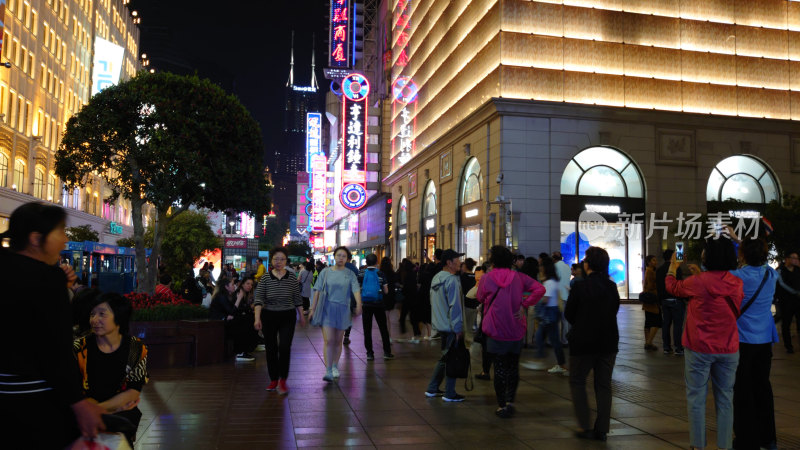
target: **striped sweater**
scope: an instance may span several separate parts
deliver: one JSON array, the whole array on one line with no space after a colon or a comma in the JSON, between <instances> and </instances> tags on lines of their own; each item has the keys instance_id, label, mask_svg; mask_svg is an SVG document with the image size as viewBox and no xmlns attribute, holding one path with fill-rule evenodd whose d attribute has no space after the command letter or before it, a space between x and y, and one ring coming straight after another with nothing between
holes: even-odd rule
<instances>
[{"instance_id":1,"label":"striped sweater","mask_svg":"<svg viewBox=\"0 0 800 450\"><path fill-rule=\"evenodd\" d=\"M300 286L297 277L294 273L287 270L285 275L281 278L277 278L272 271L268 271L261 279L258 284L255 293L254 306L261 306L265 309L271 311L284 311L294 309L303 305L300 295Z\"/></svg>"}]
</instances>

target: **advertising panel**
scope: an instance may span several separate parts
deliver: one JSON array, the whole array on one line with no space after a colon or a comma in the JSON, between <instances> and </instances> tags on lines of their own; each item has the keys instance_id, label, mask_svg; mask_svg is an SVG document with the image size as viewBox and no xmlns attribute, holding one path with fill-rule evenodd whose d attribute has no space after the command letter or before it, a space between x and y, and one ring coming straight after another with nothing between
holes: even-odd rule
<instances>
[{"instance_id":1,"label":"advertising panel","mask_svg":"<svg viewBox=\"0 0 800 450\"><path fill-rule=\"evenodd\" d=\"M306 172L311 172L311 157L314 155L322 152L321 144L322 134L322 121L320 113L312 112L307 113L306 124Z\"/></svg>"},{"instance_id":2,"label":"advertising panel","mask_svg":"<svg viewBox=\"0 0 800 450\"><path fill-rule=\"evenodd\" d=\"M317 153L311 157L312 182L311 185L312 192L311 207L311 214L309 220L312 233L325 230L326 204L327 176L327 161L324 155Z\"/></svg>"},{"instance_id":3,"label":"advertising panel","mask_svg":"<svg viewBox=\"0 0 800 450\"><path fill-rule=\"evenodd\" d=\"M418 87L410 77L402 76L396 79L392 86L392 137L391 142L392 154L391 158L393 171L409 161L416 152L415 142Z\"/></svg>"},{"instance_id":4,"label":"advertising panel","mask_svg":"<svg viewBox=\"0 0 800 450\"><path fill-rule=\"evenodd\" d=\"M94 46L94 59L93 64L92 87L91 95L94 95L101 91L108 86L116 85L119 81L123 60L124 48L101 38L96 38Z\"/></svg>"},{"instance_id":5,"label":"advertising panel","mask_svg":"<svg viewBox=\"0 0 800 450\"><path fill-rule=\"evenodd\" d=\"M340 195L340 202L346 209L357 210L363 207L367 200L366 187L366 177L368 105L369 84L366 78L360 74L351 74L342 81L342 106L342 137L342 189Z\"/></svg>"},{"instance_id":6,"label":"advertising panel","mask_svg":"<svg viewBox=\"0 0 800 450\"><path fill-rule=\"evenodd\" d=\"M350 18L351 9L350 0L331 0L330 20L329 53L329 67L334 68L349 68L351 65L351 42L352 38Z\"/></svg>"}]
</instances>

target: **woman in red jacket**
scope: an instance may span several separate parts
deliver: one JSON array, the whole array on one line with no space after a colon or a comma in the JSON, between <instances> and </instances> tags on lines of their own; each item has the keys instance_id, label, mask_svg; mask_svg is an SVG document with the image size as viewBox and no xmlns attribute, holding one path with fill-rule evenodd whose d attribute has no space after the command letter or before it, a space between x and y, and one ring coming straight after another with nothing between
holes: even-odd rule
<instances>
[{"instance_id":1,"label":"woman in red jacket","mask_svg":"<svg viewBox=\"0 0 800 450\"><path fill-rule=\"evenodd\" d=\"M708 381L712 381L717 420L717 448L732 448L733 408L733 389L739 358L739 341L737 323L739 308L743 298L743 281L727 271L737 269L737 257L732 241L723 235L706 240L702 258L706 271L702 272L695 265L690 265L693 276L679 282L675 276L677 268L680 264L673 256L665 282L667 292L678 297L689 298L685 327L681 341L685 349L685 374L688 412L690 425L690 448L704 448L706 444L705 416Z\"/></svg>"},{"instance_id":2,"label":"woman in red jacket","mask_svg":"<svg viewBox=\"0 0 800 450\"><path fill-rule=\"evenodd\" d=\"M512 252L503 246L495 246L490 249L490 259L493 269L481 278L478 289L477 298L483 305L484 312L481 327L486 336L487 350L495 356L495 371L494 386L499 407L495 412L499 417L510 418L515 410L513 404L519 380L519 358L526 329L526 322L524 314L528 307L537 303L544 295L545 289L541 284L524 274L511 270L513 259ZM523 299L523 292L531 292L529 296Z\"/></svg>"}]
</instances>

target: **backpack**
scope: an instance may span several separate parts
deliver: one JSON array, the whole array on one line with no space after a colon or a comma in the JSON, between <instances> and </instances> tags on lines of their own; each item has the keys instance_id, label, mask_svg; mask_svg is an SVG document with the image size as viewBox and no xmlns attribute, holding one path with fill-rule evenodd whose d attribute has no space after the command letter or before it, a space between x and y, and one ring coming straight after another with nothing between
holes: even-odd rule
<instances>
[{"instance_id":1,"label":"backpack","mask_svg":"<svg viewBox=\"0 0 800 450\"><path fill-rule=\"evenodd\" d=\"M380 282L377 269L369 269L368 267L365 271L361 289L362 301L366 303L375 303L380 302L382 298Z\"/></svg>"}]
</instances>

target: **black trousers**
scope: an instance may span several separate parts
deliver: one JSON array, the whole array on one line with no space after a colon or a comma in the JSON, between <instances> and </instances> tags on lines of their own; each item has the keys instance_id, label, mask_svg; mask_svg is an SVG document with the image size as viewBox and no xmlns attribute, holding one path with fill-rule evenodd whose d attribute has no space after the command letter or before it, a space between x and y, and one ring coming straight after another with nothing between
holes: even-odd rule
<instances>
[{"instance_id":1,"label":"black trousers","mask_svg":"<svg viewBox=\"0 0 800 450\"><path fill-rule=\"evenodd\" d=\"M485 338L481 345L482 368L482 372L489 375L494 359L495 359L495 355L489 352L487 348L487 344Z\"/></svg>"},{"instance_id":2,"label":"black trousers","mask_svg":"<svg viewBox=\"0 0 800 450\"><path fill-rule=\"evenodd\" d=\"M772 343L752 344L740 343L739 350L739 360L734 387L734 419L733 428L735 436L733 447L738 450L756 450L762 447L770 448L770 444L776 443L776 432L773 393L769 378L771 369L772 351Z\"/></svg>"},{"instance_id":3,"label":"black trousers","mask_svg":"<svg viewBox=\"0 0 800 450\"><path fill-rule=\"evenodd\" d=\"M611 384L612 374L616 356L615 352L610 354L595 354L570 356L570 377L569 382L575 413L580 427L584 430L593 430L597 432L608 433L610 425L610 416L612 399ZM594 370L594 386L597 408L597 415L594 428L590 427L590 410L586 388L586 380L591 370Z\"/></svg>"},{"instance_id":4,"label":"black trousers","mask_svg":"<svg viewBox=\"0 0 800 450\"><path fill-rule=\"evenodd\" d=\"M296 309L281 311L272 311L262 310L261 314L265 341L267 365L268 373L271 381L288 378L290 362L291 346L295 330L296 320Z\"/></svg>"},{"instance_id":5,"label":"black trousers","mask_svg":"<svg viewBox=\"0 0 800 450\"><path fill-rule=\"evenodd\" d=\"M781 326L782 338L784 345L787 349L793 349L793 346L791 336L791 328L792 320L795 319L795 325L798 336L800 336L800 299L792 298L782 298L779 303L781 318Z\"/></svg>"},{"instance_id":6,"label":"black trousers","mask_svg":"<svg viewBox=\"0 0 800 450\"><path fill-rule=\"evenodd\" d=\"M494 386L497 400L499 407L505 407L507 403L514 403L515 397L519 382L519 361L520 355L517 353L507 353L500 355L494 355L494 362L495 366L494 373Z\"/></svg>"},{"instance_id":7,"label":"black trousers","mask_svg":"<svg viewBox=\"0 0 800 450\"><path fill-rule=\"evenodd\" d=\"M37 449L58 449L65 448L81 436L74 414L68 405L63 404L54 390L41 392L26 394L0 394L0 432L2 436L0 441L8 444L14 440L13 436L17 436L24 444L19 447Z\"/></svg>"},{"instance_id":8,"label":"black trousers","mask_svg":"<svg viewBox=\"0 0 800 450\"><path fill-rule=\"evenodd\" d=\"M258 339L258 332L253 328L254 314L237 314L233 319L225 322L226 333L233 341L235 354L252 352L256 347Z\"/></svg>"},{"instance_id":9,"label":"black trousers","mask_svg":"<svg viewBox=\"0 0 800 450\"><path fill-rule=\"evenodd\" d=\"M419 326L419 320L414 311L413 304L416 299L412 299L410 295L406 295L403 301L402 300L400 319L400 329L402 334L406 333L406 318L410 316L412 328L415 337L421 335L421 333Z\"/></svg>"},{"instance_id":10,"label":"black trousers","mask_svg":"<svg viewBox=\"0 0 800 450\"><path fill-rule=\"evenodd\" d=\"M364 343L367 354L373 354L372 330L373 316L377 323L381 336L384 354L391 354L391 347L384 305L382 302L377 305L363 304L362 320L364 336Z\"/></svg>"}]
</instances>

